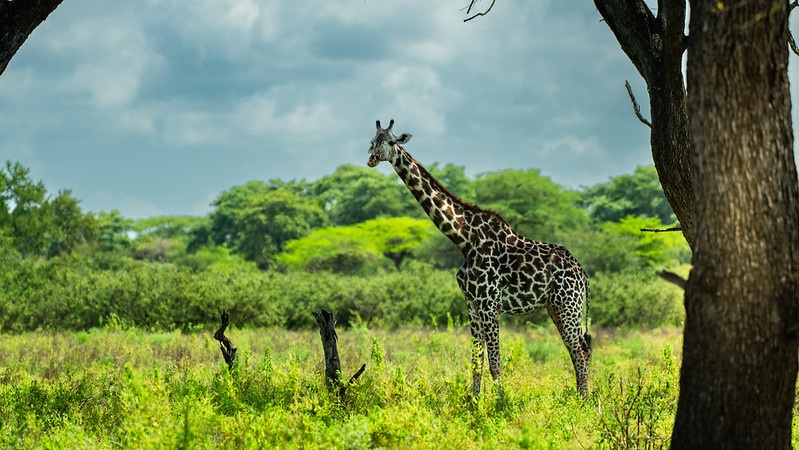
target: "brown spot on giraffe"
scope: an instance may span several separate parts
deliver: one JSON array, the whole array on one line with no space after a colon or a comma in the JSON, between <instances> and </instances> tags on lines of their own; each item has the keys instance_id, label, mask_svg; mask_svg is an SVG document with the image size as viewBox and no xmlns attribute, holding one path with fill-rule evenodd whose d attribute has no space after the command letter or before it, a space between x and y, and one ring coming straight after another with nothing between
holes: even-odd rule
<instances>
[{"instance_id":1,"label":"brown spot on giraffe","mask_svg":"<svg viewBox=\"0 0 799 450\"><path fill-rule=\"evenodd\" d=\"M588 332L588 312L590 301L590 291L587 276L580 264L566 248L558 245L534 241L517 234L504 219L496 213L463 201L449 191L402 147L413 135L405 133L397 137L392 130L395 121L391 120L388 128L381 128L380 121L376 122L377 131L370 143L368 166L373 167L384 161L389 161L434 224L463 252L464 261L457 273L457 281L467 303L473 344L472 355L472 392L475 397L479 396L486 351L490 372L501 393L501 367L499 337L499 313L522 314L545 308L555 324L570 355L575 371L578 392L585 399L588 393L588 367L591 355L591 338ZM585 333L580 323L585 317Z\"/></svg>"}]
</instances>

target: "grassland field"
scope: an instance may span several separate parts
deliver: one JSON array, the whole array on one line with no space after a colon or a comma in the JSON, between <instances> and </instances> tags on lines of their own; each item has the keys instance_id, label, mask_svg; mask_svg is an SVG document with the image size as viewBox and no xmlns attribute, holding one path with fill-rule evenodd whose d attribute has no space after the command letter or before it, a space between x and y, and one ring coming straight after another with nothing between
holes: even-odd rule
<instances>
[{"instance_id":1,"label":"grassland field","mask_svg":"<svg viewBox=\"0 0 799 450\"><path fill-rule=\"evenodd\" d=\"M325 387L323 354L319 332L229 328L226 335L239 347L235 369L228 371L211 331L160 333L112 325L102 329L71 333L38 332L0 335L0 448L123 448L150 449L263 448L296 449L434 448L449 449L548 448L667 448L677 402L680 354L682 334L678 327L641 331L594 330L594 351L591 366L591 395L584 403L576 393L574 375L568 355L553 326L504 327L501 336L504 394L500 397L486 370L483 395L477 401L470 396L469 329L451 325L439 329L412 327L389 330L357 326L337 331L343 376L347 378L365 363L367 369L348 390L345 403Z\"/></svg>"}]
</instances>

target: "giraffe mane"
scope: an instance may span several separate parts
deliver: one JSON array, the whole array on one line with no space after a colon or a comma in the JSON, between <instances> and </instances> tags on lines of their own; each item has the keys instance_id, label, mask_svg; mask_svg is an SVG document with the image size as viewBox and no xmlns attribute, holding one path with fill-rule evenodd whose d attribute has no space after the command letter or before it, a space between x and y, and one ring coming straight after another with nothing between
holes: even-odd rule
<instances>
[{"instance_id":1,"label":"giraffe mane","mask_svg":"<svg viewBox=\"0 0 799 450\"><path fill-rule=\"evenodd\" d=\"M426 178L432 181L438 189L445 193L465 208L473 212L477 212L486 213L495 216L500 221L510 227L507 221L497 212L493 210L481 207L473 203L468 202L462 199L446 187L426 169L427 168L417 160L400 145L398 145L409 158L415 163Z\"/></svg>"}]
</instances>

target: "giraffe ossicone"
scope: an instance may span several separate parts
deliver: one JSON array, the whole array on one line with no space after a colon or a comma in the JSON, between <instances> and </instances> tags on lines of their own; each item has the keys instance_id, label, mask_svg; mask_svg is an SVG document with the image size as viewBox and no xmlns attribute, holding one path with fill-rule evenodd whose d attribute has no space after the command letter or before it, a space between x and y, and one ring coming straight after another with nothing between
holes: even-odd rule
<instances>
[{"instance_id":1,"label":"giraffe ossicone","mask_svg":"<svg viewBox=\"0 0 799 450\"><path fill-rule=\"evenodd\" d=\"M591 337L588 331L590 296L589 282L585 271L573 255L563 246L531 240L516 233L499 214L462 200L448 190L402 147L413 136L405 132L398 137L391 131L395 122L392 118L388 128L382 128L379 119L376 123L377 132L370 142L368 166L373 168L382 161L390 162L398 175L439 230L459 248L465 259L457 273L457 281L467 303L473 345L472 354L472 392L475 397L479 396L486 352L490 372L501 393L501 366L499 336L499 313L522 314L545 308L556 326L569 353L574 367L578 392L585 399L588 394L588 368L591 355ZM585 333L582 329L583 318L585 322Z\"/></svg>"}]
</instances>

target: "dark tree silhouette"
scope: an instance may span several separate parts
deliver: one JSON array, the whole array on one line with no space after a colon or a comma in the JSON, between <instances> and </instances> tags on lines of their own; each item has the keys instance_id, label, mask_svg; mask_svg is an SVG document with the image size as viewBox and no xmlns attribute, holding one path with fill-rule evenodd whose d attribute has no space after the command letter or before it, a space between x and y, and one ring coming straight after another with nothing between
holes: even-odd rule
<instances>
[{"instance_id":1,"label":"dark tree silhouette","mask_svg":"<svg viewBox=\"0 0 799 450\"><path fill-rule=\"evenodd\" d=\"M0 0L0 76L4 72L12 58L35 28L40 24L61 4L63 0Z\"/></svg>"}]
</instances>

